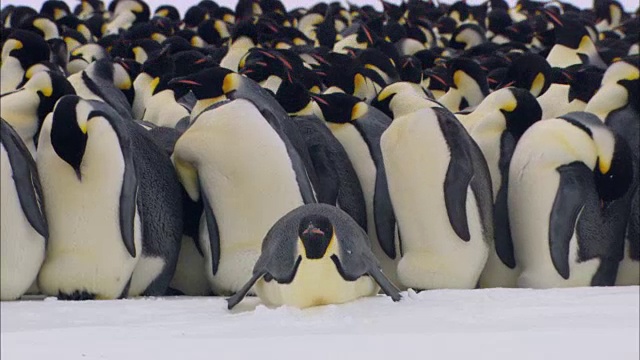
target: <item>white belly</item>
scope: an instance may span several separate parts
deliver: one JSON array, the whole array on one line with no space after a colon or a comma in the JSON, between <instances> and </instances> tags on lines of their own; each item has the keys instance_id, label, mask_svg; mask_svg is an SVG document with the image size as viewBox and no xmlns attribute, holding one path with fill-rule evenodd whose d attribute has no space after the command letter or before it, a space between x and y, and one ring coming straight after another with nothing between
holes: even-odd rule
<instances>
[{"instance_id":1,"label":"white belly","mask_svg":"<svg viewBox=\"0 0 640 360\"><path fill-rule=\"evenodd\" d=\"M483 238L482 227L474 195L469 187L467 191L467 216L471 238L469 242L465 242L456 235L450 224L445 205L443 186L450 157L448 147L440 131L435 115L425 115L425 109L411 115L397 118L383 135L381 143L387 174L391 198L401 232L403 256L398 266L398 276L405 286L423 289L442 288L474 288L487 259L489 247Z\"/></svg>"},{"instance_id":2,"label":"white belly","mask_svg":"<svg viewBox=\"0 0 640 360\"><path fill-rule=\"evenodd\" d=\"M589 286L600 262L599 258L577 263L578 252L577 241L575 233L570 243L569 258L570 277L566 280L559 275L553 264L550 253L548 233L550 216L559 184L560 176L553 166L542 166L516 151L512 160L509 179L508 202L509 215L516 262L522 271L517 282L519 287L545 288L579 286Z\"/></svg>"},{"instance_id":3,"label":"white belly","mask_svg":"<svg viewBox=\"0 0 640 360\"><path fill-rule=\"evenodd\" d=\"M327 123L333 134L338 140L344 148L347 153L349 159L354 168L363 192L367 215L367 233L370 240L372 251L380 263L384 273L390 280L396 284L400 284L397 278L397 263L399 260L399 249L397 249L397 256L395 260L388 257L382 249L379 243L376 230L374 214L374 200L376 176L376 168L366 144L355 127L348 124L339 124Z\"/></svg>"},{"instance_id":4,"label":"white belly","mask_svg":"<svg viewBox=\"0 0 640 360\"><path fill-rule=\"evenodd\" d=\"M142 119L149 100L152 96L154 90L151 84L153 80L147 73L142 73L138 75L134 81L133 85L135 93L134 98L132 105L132 113L135 119Z\"/></svg>"},{"instance_id":5,"label":"white belly","mask_svg":"<svg viewBox=\"0 0 640 360\"><path fill-rule=\"evenodd\" d=\"M2 64L0 67L0 95L17 89L23 78L25 70L22 67L18 59L11 56L9 56L4 59Z\"/></svg>"},{"instance_id":6,"label":"white belly","mask_svg":"<svg viewBox=\"0 0 640 360\"><path fill-rule=\"evenodd\" d=\"M34 230L24 214L19 201L7 152L3 146L1 148L0 201L0 300L15 300L24 294L36 278L45 256L45 239Z\"/></svg>"},{"instance_id":7,"label":"white belly","mask_svg":"<svg viewBox=\"0 0 640 360\"><path fill-rule=\"evenodd\" d=\"M334 262L330 259L330 255L326 255L321 259L314 260L308 259L303 259L300 264L293 280L290 284L279 284L274 280L267 282L261 278L256 284L255 289L257 294L264 303L274 306L287 305L302 308L321 305L346 303L361 297L375 295L378 291L378 286L370 276L363 276L354 281L345 281L338 272Z\"/></svg>"},{"instance_id":8,"label":"white belly","mask_svg":"<svg viewBox=\"0 0 640 360\"><path fill-rule=\"evenodd\" d=\"M205 262L204 257L200 255L191 238L186 236L182 236L182 243L177 263L176 270L170 285L171 288L178 290L189 296L204 296L211 292L210 286L205 273Z\"/></svg>"},{"instance_id":9,"label":"white belly","mask_svg":"<svg viewBox=\"0 0 640 360\"><path fill-rule=\"evenodd\" d=\"M33 139L38 130L38 122L37 110L40 101L37 95L29 90L24 90L13 94L4 96L0 98L0 116L11 125L21 138L34 158L35 158L35 145Z\"/></svg>"},{"instance_id":10,"label":"white belly","mask_svg":"<svg viewBox=\"0 0 640 360\"><path fill-rule=\"evenodd\" d=\"M46 259L39 276L40 289L47 295L56 295L60 292L71 293L77 290L93 293L99 298L118 298L130 278L142 251L140 225L140 219L136 214L134 235L137 258L132 258L124 246L119 225L119 201L124 164L120 155L116 135L104 120L95 119L88 123L90 130L82 165L82 182L79 182L73 169L55 154L50 142L51 114L45 122L41 136L37 163L44 194L50 235ZM104 155L112 151L114 156Z\"/></svg>"},{"instance_id":11,"label":"white belly","mask_svg":"<svg viewBox=\"0 0 640 360\"><path fill-rule=\"evenodd\" d=\"M174 92L170 90L164 90L148 98L145 111L144 112L143 120L160 126L173 128L182 118L189 116L189 111L177 102L174 97Z\"/></svg>"},{"instance_id":12,"label":"white belly","mask_svg":"<svg viewBox=\"0 0 640 360\"><path fill-rule=\"evenodd\" d=\"M559 116L564 115L564 110L568 105L568 97L570 86L568 85L556 84L552 84L546 92L537 98L537 99L542 110L542 120L551 119Z\"/></svg>"}]
</instances>

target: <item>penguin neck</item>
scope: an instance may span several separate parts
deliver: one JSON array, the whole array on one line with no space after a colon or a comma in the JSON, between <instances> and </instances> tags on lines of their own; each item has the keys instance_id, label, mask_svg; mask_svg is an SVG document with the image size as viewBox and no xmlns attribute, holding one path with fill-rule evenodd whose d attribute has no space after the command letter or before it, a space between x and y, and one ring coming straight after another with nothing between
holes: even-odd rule
<instances>
[{"instance_id":1,"label":"penguin neck","mask_svg":"<svg viewBox=\"0 0 640 360\"><path fill-rule=\"evenodd\" d=\"M282 78L278 76L274 75L269 75L268 78L263 81L260 85L264 88L270 90L275 94L280 86L282 82Z\"/></svg>"},{"instance_id":2,"label":"penguin neck","mask_svg":"<svg viewBox=\"0 0 640 360\"><path fill-rule=\"evenodd\" d=\"M23 79L25 70L23 68L19 60L12 56L7 56L7 58L3 60L2 65L0 68L0 95L17 89Z\"/></svg>"},{"instance_id":3,"label":"penguin neck","mask_svg":"<svg viewBox=\"0 0 640 360\"><path fill-rule=\"evenodd\" d=\"M228 98L224 95L219 96L219 97L197 100L191 112L191 121L195 120L197 117L209 107L219 102L227 99Z\"/></svg>"},{"instance_id":4,"label":"penguin neck","mask_svg":"<svg viewBox=\"0 0 640 360\"><path fill-rule=\"evenodd\" d=\"M576 49L572 49L566 46L559 44L555 44L551 50L546 59L550 66L553 67L565 68L574 65L583 63L579 56Z\"/></svg>"},{"instance_id":5,"label":"penguin neck","mask_svg":"<svg viewBox=\"0 0 640 360\"><path fill-rule=\"evenodd\" d=\"M393 98L390 103L390 108L395 118L410 114L419 110L432 107L432 103L425 99L417 95L408 93L397 93Z\"/></svg>"},{"instance_id":6,"label":"penguin neck","mask_svg":"<svg viewBox=\"0 0 640 360\"><path fill-rule=\"evenodd\" d=\"M624 87L616 83L611 83L605 85L601 88L596 93L589 101L584 110L594 114L600 118L603 122L611 112L624 107L628 102L628 92Z\"/></svg>"}]
</instances>

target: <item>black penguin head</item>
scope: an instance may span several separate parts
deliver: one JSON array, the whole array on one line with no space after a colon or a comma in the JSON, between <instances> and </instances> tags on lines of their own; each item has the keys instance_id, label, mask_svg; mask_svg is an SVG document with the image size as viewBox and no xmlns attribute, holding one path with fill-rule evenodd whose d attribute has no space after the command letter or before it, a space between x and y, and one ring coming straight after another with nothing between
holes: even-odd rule
<instances>
[{"instance_id":1,"label":"black penguin head","mask_svg":"<svg viewBox=\"0 0 640 360\"><path fill-rule=\"evenodd\" d=\"M38 106L37 113L38 118L41 124L45 117L53 110L54 106L58 100L65 95L75 95L75 91L73 87L64 76L54 73L46 71L42 71L37 73L25 84L25 88L29 89L36 92L40 98L40 102Z\"/></svg>"},{"instance_id":2,"label":"black penguin head","mask_svg":"<svg viewBox=\"0 0 640 360\"><path fill-rule=\"evenodd\" d=\"M448 65L449 72L452 80L452 84L451 86L457 89L463 86L463 82L470 80L475 81L485 96L489 93L489 87L486 79L487 75L486 73L476 61L468 58L459 57L451 61Z\"/></svg>"},{"instance_id":3,"label":"black penguin head","mask_svg":"<svg viewBox=\"0 0 640 360\"><path fill-rule=\"evenodd\" d=\"M322 113L324 120L331 123L348 123L355 119L354 116L357 111L356 105L361 102L361 99L351 95L343 93L334 93L330 94L312 94L310 95L318 105Z\"/></svg>"},{"instance_id":4,"label":"black penguin head","mask_svg":"<svg viewBox=\"0 0 640 360\"><path fill-rule=\"evenodd\" d=\"M276 99L285 110L287 113L292 114L298 113L308 107L311 102L311 97L305 88L300 82L296 81L291 82L285 79L280 85L275 95Z\"/></svg>"},{"instance_id":5,"label":"black penguin head","mask_svg":"<svg viewBox=\"0 0 640 360\"><path fill-rule=\"evenodd\" d=\"M580 64L566 67L565 69L571 76L569 96L569 101L577 99L587 104L600 87L604 71L594 66Z\"/></svg>"},{"instance_id":6,"label":"black penguin head","mask_svg":"<svg viewBox=\"0 0 640 360\"><path fill-rule=\"evenodd\" d=\"M514 103L505 104L500 110L504 115L506 119L506 128L514 137L516 141L520 138L529 127L542 118L542 110L537 100L528 90L512 87L507 89L513 94Z\"/></svg>"},{"instance_id":7,"label":"black penguin head","mask_svg":"<svg viewBox=\"0 0 640 360\"><path fill-rule=\"evenodd\" d=\"M560 17L554 15L550 12L545 12L552 20L556 26L554 27L556 44L565 46L571 49L577 50L585 45L582 44L587 41L592 41L584 24L576 17L567 15Z\"/></svg>"},{"instance_id":8,"label":"black penguin head","mask_svg":"<svg viewBox=\"0 0 640 360\"><path fill-rule=\"evenodd\" d=\"M239 85L239 80L235 77L241 77L241 75L222 67L208 68L197 73L185 77L175 78L168 83L174 87L183 87L192 91L198 100L211 99L218 98L235 90Z\"/></svg>"},{"instance_id":9,"label":"black penguin head","mask_svg":"<svg viewBox=\"0 0 640 360\"><path fill-rule=\"evenodd\" d=\"M614 133L615 141L615 145L612 158L609 166L599 158L594 172L596 186L601 202L601 206L604 208L611 202L620 198L626 194L634 180L633 177L633 164L631 148L625 139Z\"/></svg>"},{"instance_id":10,"label":"black penguin head","mask_svg":"<svg viewBox=\"0 0 640 360\"><path fill-rule=\"evenodd\" d=\"M205 20L209 19L209 15L207 11L203 8L198 6L191 6L186 12L183 21L185 26L189 28L194 28L200 25Z\"/></svg>"},{"instance_id":11,"label":"black penguin head","mask_svg":"<svg viewBox=\"0 0 640 360\"><path fill-rule=\"evenodd\" d=\"M550 86L552 78L551 71L551 67L543 56L533 53L526 53L516 58L511 64L508 69L503 82L500 87L512 86L528 90L536 97L542 95Z\"/></svg>"},{"instance_id":12,"label":"black penguin head","mask_svg":"<svg viewBox=\"0 0 640 360\"><path fill-rule=\"evenodd\" d=\"M173 21L180 21L180 16L179 12L174 6L168 5L162 5L157 8L154 13L154 17L163 17L171 19Z\"/></svg>"},{"instance_id":13,"label":"black penguin head","mask_svg":"<svg viewBox=\"0 0 640 360\"><path fill-rule=\"evenodd\" d=\"M54 150L58 156L73 168L78 178L81 179L81 175L80 168L86 147L88 137L87 134L87 124L88 118L91 108L79 97L75 95L66 95L61 98L55 106L52 116L51 139L51 143Z\"/></svg>"},{"instance_id":14,"label":"black penguin head","mask_svg":"<svg viewBox=\"0 0 640 360\"><path fill-rule=\"evenodd\" d=\"M225 22L221 20L217 19L210 19L203 22L198 26L197 33L207 44L213 45L218 47L222 46L223 42L228 38L229 32Z\"/></svg>"},{"instance_id":15,"label":"black penguin head","mask_svg":"<svg viewBox=\"0 0 640 360\"><path fill-rule=\"evenodd\" d=\"M43 3L40 10L40 14L48 16L55 20L57 20L72 13L68 5L64 1L58 0L48 0Z\"/></svg>"},{"instance_id":16,"label":"black penguin head","mask_svg":"<svg viewBox=\"0 0 640 360\"><path fill-rule=\"evenodd\" d=\"M487 29L491 31L495 34L501 34L505 32L505 29L513 24L513 21L508 13L505 9L498 8L491 11L488 15L485 21L486 23Z\"/></svg>"},{"instance_id":17,"label":"black penguin head","mask_svg":"<svg viewBox=\"0 0 640 360\"><path fill-rule=\"evenodd\" d=\"M416 56L404 55L400 60L399 69L400 67L400 80L420 84L423 79L422 66L420 61Z\"/></svg>"},{"instance_id":18,"label":"black penguin head","mask_svg":"<svg viewBox=\"0 0 640 360\"><path fill-rule=\"evenodd\" d=\"M50 50L46 41L40 36L34 32L18 29L13 31L5 42L2 47L2 59L4 60L8 56L12 56L19 60L23 69L26 70L33 65L37 63L50 60Z\"/></svg>"},{"instance_id":19,"label":"black penguin head","mask_svg":"<svg viewBox=\"0 0 640 360\"><path fill-rule=\"evenodd\" d=\"M375 99L371 102L371 106L376 108L392 119L394 118L393 112L390 108L391 102L397 93L389 88L385 88L381 90L381 91Z\"/></svg>"},{"instance_id":20,"label":"black penguin head","mask_svg":"<svg viewBox=\"0 0 640 360\"><path fill-rule=\"evenodd\" d=\"M298 236L302 241L305 251L306 259L319 259L323 258L327 250L334 235L334 229L332 223L327 217L320 215L307 215L300 222L298 230Z\"/></svg>"}]
</instances>

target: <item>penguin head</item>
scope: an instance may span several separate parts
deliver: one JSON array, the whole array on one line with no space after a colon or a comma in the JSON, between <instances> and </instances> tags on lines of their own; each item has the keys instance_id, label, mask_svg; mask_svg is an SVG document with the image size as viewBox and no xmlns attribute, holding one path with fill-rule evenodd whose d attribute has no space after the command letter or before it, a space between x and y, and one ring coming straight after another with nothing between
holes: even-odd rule
<instances>
[{"instance_id":1,"label":"penguin head","mask_svg":"<svg viewBox=\"0 0 640 360\"><path fill-rule=\"evenodd\" d=\"M634 180L633 175L632 154L631 149L626 140L614 133L615 144L613 152L609 163L606 159L598 159L598 164L595 171L595 181L597 190L601 200L603 208L611 202L618 199L626 194Z\"/></svg>"},{"instance_id":2,"label":"penguin head","mask_svg":"<svg viewBox=\"0 0 640 360\"><path fill-rule=\"evenodd\" d=\"M609 129L596 115L586 112L572 112L559 117L573 124L588 134L592 139L597 158L593 171L596 188L601 200L601 206L604 210L609 203L622 197L629 189L633 181L633 163L631 150L627 141Z\"/></svg>"},{"instance_id":3,"label":"penguin head","mask_svg":"<svg viewBox=\"0 0 640 360\"><path fill-rule=\"evenodd\" d=\"M285 79L280 85L275 95L276 99L289 115L307 115L312 113L312 99L311 97L305 88L300 82L296 81L291 82Z\"/></svg>"},{"instance_id":4,"label":"penguin head","mask_svg":"<svg viewBox=\"0 0 640 360\"><path fill-rule=\"evenodd\" d=\"M313 214L314 215L308 215L302 218L299 224L298 231L298 236L302 243L304 248L305 256L308 259L320 259L324 257L331 242L334 236L334 228L330 220L326 216Z\"/></svg>"},{"instance_id":5,"label":"penguin head","mask_svg":"<svg viewBox=\"0 0 640 360\"><path fill-rule=\"evenodd\" d=\"M25 83L24 88L37 93L40 100L37 111L38 119L42 122L48 113L52 111L57 101L65 95L75 95L75 91L73 87L64 76L46 71L41 71L33 75L30 80Z\"/></svg>"},{"instance_id":6,"label":"penguin head","mask_svg":"<svg viewBox=\"0 0 640 360\"><path fill-rule=\"evenodd\" d=\"M428 93L422 88L416 84L405 82L396 82L382 89L375 99L371 103L371 105L379 110L392 119L393 119L396 112L411 112L413 108L422 106L420 105L421 99L428 99L429 97ZM404 106L404 104L400 106L393 104L396 98L408 99L408 103L411 103L411 106Z\"/></svg>"},{"instance_id":7,"label":"penguin head","mask_svg":"<svg viewBox=\"0 0 640 360\"><path fill-rule=\"evenodd\" d=\"M579 64L566 67L565 71L569 73L571 78L570 82L569 101L573 101L575 98L587 104L600 87L604 71L594 66Z\"/></svg>"},{"instance_id":8,"label":"penguin head","mask_svg":"<svg viewBox=\"0 0 640 360\"><path fill-rule=\"evenodd\" d=\"M78 178L81 179L81 175L80 168L85 151L88 138L87 131L87 123L91 113L92 109L90 105L79 97L74 95L68 95L62 97L56 104L52 113L51 138L51 144L54 150L59 157L73 168Z\"/></svg>"},{"instance_id":9,"label":"penguin head","mask_svg":"<svg viewBox=\"0 0 640 360\"><path fill-rule=\"evenodd\" d=\"M34 32L41 36L46 40L57 38L60 36L58 25L50 18L46 16L39 15L35 15L25 20L20 26L20 28Z\"/></svg>"},{"instance_id":10,"label":"penguin head","mask_svg":"<svg viewBox=\"0 0 640 360\"><path fill-rule=\"evenodd\" d=\"M459 27L454 31L448 44L449 47L455 49L462 49L467 50L475 46L482 44L486 42L486 37L483 29L479 26L475 24L464 24Z\"/></svg>"},{"instance_id":11,"label":"penguin head","mask_svg":"<svg viewBox=\"0 0 640 360\"><path fill-rule=\"evenodd\" d=\"M9 56L13 57L19 60L23 69L26 70L33 65L40 62L49 60L50 56L50 50L46 41L40 36L30 31L18 29L13 31L3 45L2 50L1 61L4 63Z\"/></svg>"},{"instance_id":12,"label":"penguin head","mask_svg":"<svg viewBox=\"0 0 640 360\"><path fill-rule=\"evenodd\" d=\"M542 118L542 110L536 98L527 90L514 87L511 87L506 89L497 91L506 91L510 95L505 103L501 104L500 111L505 117L506 121L506 128L514 137L517 141L529 127Z\"/></svg>"},{"instance_id":13,"label":"penguin head","mask_svg":"<svg viewBox=\"0 0 640 360\"><path fill-rule=\"evenodd\" d=\"M163 17L171 19L171 20L176 22L180 21L180 16L179 12L174 6L168 5L160 5L155 11L153 16L156 17Z\"/></svg>"},{"instance_id":14,"label":"penguin head","mask_svg":"<svg viewBox=\"0 0 640 360\"><path fill-rule=\"evenodd\" d=\"M72 13L68 5L64 1L58 0L48 0L43 3L40 10L40 14L48 16L55 20L60 19Z\"/></svg>"},{"instance_id":15,"label":"penguin head","mask_svg":"<svg viewBox=\"0 0 640 360\"><path fill-rule=\"evenodd\" d=\"M448 65L449 71L452 81L451 87L464 91L464 89L468 87L470 82L475 82L478 86L482 93L485 97L489 92L488 84L486 78L486 73L476 61L468 58L459 57L451 61Z\"/></svg>"},{"instance_id":16,"label":"penguin head","mask_svg":"<svg viewBox=\"0 0 640 360\"><path fill-rule=\"evenodd\" d=\"M361 103L361 99L351 95L343 93L332 93L330 94L310 94L311 98L315 101L321 111L317 115L322 119L330 123L338 123L342 124L351 122L360 111L360 109L367 104L357 105Z\"/></svg>"},{"instance_id":17,"label":"penguin head","mask_svg":"<svg viewBox=\"0 0 640 360\"><path fill-rule=\"evenodd\" d=\"M421 84L423 79L422 66L421 62L417 57L409 55L404 55L400 60L399 69L400 67L400 77L401 81L405 81L414 83Z\"/></svg>"},{"instance_id":18,"label":"penguin head","mask_svg":"<svg viewBox=\"0 0 640 360\"><path fill-rule=\"evenodd\" d=\"M536 97L541 95L548 89L551 84L551 67L543 56L533 53L526 53L516 58L509 67L500 87L512 86L528 90Z\"/></svg>"},{"instance_id":19,"label":"penguin head","mask_svg":"<svg viewBox=\"0 0 640 360\"><path fill-rule=\"evenodd\" d=\"M197 100L224 100L225 96L238 88L242 75L236 73L225 68L219 67L211 67L203 70L197 73L188 76L172 79L168 84L177 87L185 87L192 91Z\"/></svg>"}]
</instances>

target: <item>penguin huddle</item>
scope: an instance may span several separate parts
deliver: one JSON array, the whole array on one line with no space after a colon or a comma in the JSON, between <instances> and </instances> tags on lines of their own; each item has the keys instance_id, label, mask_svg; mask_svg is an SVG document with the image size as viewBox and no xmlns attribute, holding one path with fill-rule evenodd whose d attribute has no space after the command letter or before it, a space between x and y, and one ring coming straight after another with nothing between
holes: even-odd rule
<instances>
[{"instance_id":1,"label":"penguin huddle","mask_svg":"<svg viewBox=\"0 0 640 360\"><path fill-rule=\"evenodd\" d=\"M596 0L593 9L581 10L566 2L521 0L511 9L504 0L490 0L480 5L411 0L396 4L382 1L383 10L334 2L288 10L280 0L239 0L234 10L205 0L189 8L183 17L169 4L152 11L143 0L84 0L72 11L64 1L47 0L39 12L27 6L5 6L0 13L2 40L0 99L2 171L0 300L16 300L27 294L41 294L69 300L115 299L139 296L227 296L230 310L251 293L270 305L311 306L342 303L381 292L398 302L402 290L640 285L640 98L639 11L628 14L616 0Z\"/></svg>"}]
</instances>

